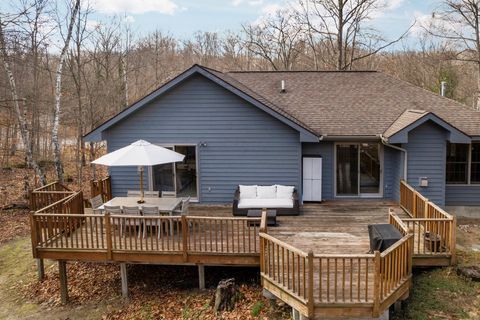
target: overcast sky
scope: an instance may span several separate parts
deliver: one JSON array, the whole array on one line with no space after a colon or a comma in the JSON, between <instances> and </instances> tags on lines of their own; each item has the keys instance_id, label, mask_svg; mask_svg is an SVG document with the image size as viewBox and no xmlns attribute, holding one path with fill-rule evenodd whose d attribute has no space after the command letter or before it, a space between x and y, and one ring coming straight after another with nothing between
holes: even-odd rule
<instances>
[{"instance_id":1,"label":"overcast sky","mask_svg":"<svg viewBox=\"0 0 480 320\"><path fill-rule=\"evenodd\" d=\"M252 22L269 12L286 5L289 0L92 0L92 5L96 11L91 17L91 23L106 21L113 15L125 15L136 34L141 35L156 29L167 31L178 38L189 38L193 32L200 30L222 32L227 30L238 31L242 23ZM440 0L380 0L386 2L386 8L377 14L371 23L387 37L392 39L401 34L411 25L415 18L429 16Z\"/></svg>"}]
</instances>

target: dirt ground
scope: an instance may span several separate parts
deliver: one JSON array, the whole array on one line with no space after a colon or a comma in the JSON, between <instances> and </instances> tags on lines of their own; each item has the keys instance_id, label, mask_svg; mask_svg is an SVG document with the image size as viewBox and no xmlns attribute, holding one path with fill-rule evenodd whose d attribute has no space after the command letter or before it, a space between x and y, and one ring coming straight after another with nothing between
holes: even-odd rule
<instances>
[{"instance_id":1,"label":"dirt ground","mask_svg":"<svg viewBox=\"0 0 480 320\"><path fill-rule=\"evenodd\" d=\"M60 305L58 272L56 264L47 261L46 270L46 278L42 283L36 280L36 263L31 257L30 240L24 236L0 245L0 319L289 319L289 308L283 307L271 308L269 302L262 297L258 270L251 268L206 268L206 282L208 289L202 292L197 289L197 270L193 267L160 266L146 265L132 265L128 267L130 299L127 303L120 296L120 278L118 266L107 264L79 263L70 262L67 266L68 271L70 303L67 307ZM214 288L218 281L233 276L239 285L242 299L234 311L215 315L212 310L211 300L214 295Z\"/></svg>"}]
</instances>

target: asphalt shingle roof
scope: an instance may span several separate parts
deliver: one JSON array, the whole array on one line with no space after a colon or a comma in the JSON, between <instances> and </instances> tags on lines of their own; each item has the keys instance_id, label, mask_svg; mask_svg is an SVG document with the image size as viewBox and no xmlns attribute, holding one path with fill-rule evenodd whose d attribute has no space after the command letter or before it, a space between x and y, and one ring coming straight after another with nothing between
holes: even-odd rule
<instances>
[{"instance_id":1,"label":"asphalt shingle roof","mask_svg":"<svg viewBox=\"0 0 480 320\"><path fill-rule=\"evenodd\" d=\"M223 73L205 68L208 71L286 117L319 135L341 136L352 135L376 135L388 133L399 128L395 126L406 126L420 116L411 110L420 110L433 113L470 136L480 136L480 113L469 107L385 74L373 71L347 72L284 72L280 71L264 72L231 72ZM281 80L285 82L286 92L281 93Z\"/></svg>"}]
</instances>

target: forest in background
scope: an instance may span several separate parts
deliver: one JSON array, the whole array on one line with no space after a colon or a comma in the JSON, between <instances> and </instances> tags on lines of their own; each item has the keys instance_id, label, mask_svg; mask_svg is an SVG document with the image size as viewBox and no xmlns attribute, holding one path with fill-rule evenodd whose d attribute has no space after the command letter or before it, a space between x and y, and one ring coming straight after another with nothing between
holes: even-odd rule
<instances>
[{"instance_id":1,"label":"forest in background","mask_svg":"<svg viewBox=\"0 0 480 320\"><path fill-rule=\"evenodd\" d=\"M92 24L90 18L92 11L87 1L11 0L9 13L0 11L0 166L4 172L14 167L22 167L35 174L34 185L57 179L79 184L90 176L89 162L103 152L103 143L83 143L82 136L135 101L196 63L222 71L236 70L377 70L439 94L442 81L446 83L446 96L477 109L480 94L480 47L479 17L480 0L441 0L430 21L416 21L395 39L386 39L381 31L373 29L369 22L376 11L382 10L383 0L297 0L251 24L242 25L239 32L226 31L221 33L198 31L186 39L175 38L165 29L137 36L125 16L112 17L109 21ZM8 177L3 173L1 183Z\"/></svg>"}]
</instances>

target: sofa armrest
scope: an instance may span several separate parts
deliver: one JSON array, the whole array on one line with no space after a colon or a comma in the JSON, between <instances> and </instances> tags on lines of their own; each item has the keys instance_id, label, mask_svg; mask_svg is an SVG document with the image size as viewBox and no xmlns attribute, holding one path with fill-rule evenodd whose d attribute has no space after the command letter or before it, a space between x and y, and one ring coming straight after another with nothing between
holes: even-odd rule
<instances>
[{"instance_id":1,"label":"sofa armrest","mask_svg":"<svg viewBox=\"0 0 480 320\"><path fill-rule=\"evenodd\" d=\"M294 190L292 196L293 200L298 200L299 198L299 196L297 190Z\"/></svg>"},{"instance_id":2,"label":"sofa armrest","mask_svg":"<svg viewBox=\"0 0 480 320\"><path fill-rule=\"evenodd\" d=\"M294 208L298 209L299 207L299 195L297 191L298 190L294 190L293 195L292 193L293 203Z\"/></svg>"},{"instance_id":3,"label":"sofa armrest","mask_svg":"<svg viewBox=\"0 0 480 320\"><path fill-rule=\"evenodd\" d=\"M240 213L238 207L239 200L240 196L240 193L239 188L237 188L234 194L232 206L232 212L234 216L240 215Z\"/></svg>"},{"instance_id":4,"label":"sofa armrest","mask_svg":"<svg viewBox=\"0 0 480 320\"><path fill-rule=\"evenodd\" d=\"M240 193L239 188L237 188L234 194L234 202L236 199L237 203L240 198Z\"/></svg>"}]
</instances>

